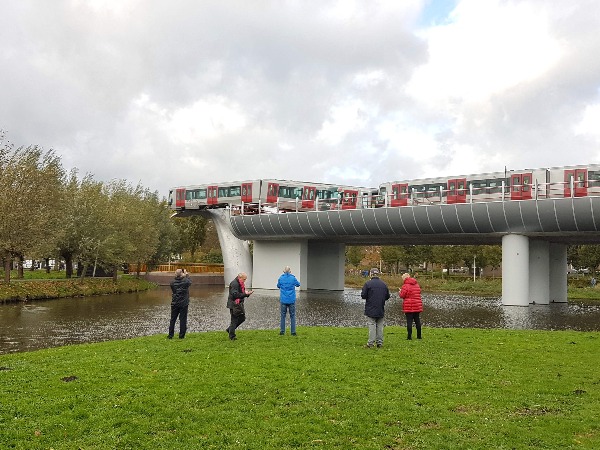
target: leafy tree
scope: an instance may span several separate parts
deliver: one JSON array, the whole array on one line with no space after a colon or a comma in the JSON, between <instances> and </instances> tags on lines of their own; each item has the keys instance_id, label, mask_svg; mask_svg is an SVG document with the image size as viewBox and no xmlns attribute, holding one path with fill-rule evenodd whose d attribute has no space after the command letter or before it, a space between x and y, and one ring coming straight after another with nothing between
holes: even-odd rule
<instances>
[{"instance_id":1,"label":"leafy tree","mask_svg":"<svg viewBox=\"0 0 600 450\"><path fill-rule=\"evenodd\" d=\"M401 248L398 246L382 246L380 253L381 260L385 263L392 273L397 273L398 271L399 263L402 257Z\"/></svg>"},{"instance_id":2,"label":"leafy tree","mask_svg":"<svg viewBox=\"0 0 600 450\"><path fill-rule=\"evenodd\" d=\"M580 245L577 250L578 258L578 267L589 268L592 272L595 275L600 264L600 245Z\"/></svg>"},{"instance_id":3,"label":"leafy tree","mask_svg":"<svg viewBox=\"0 0 600 450\"><path fill-rule=\"evenodd\" d=\"M492 269L492 275L494 270L500 268L502 263L502 247L499 245L489 245L487 246L483 246L482 251L483 258L482 267L486 266L490 266Z\"/></svg>"},{"instance_id":4,"label":"leafy tree","mask_svg":"<svg viewBox=\"0 0 600 450\"><path fill-rule=\"evenodd\" d=\"M357 268L360 265L364 255L364 251L363 247L359 246L348 246L346 252L346 256L348 263L352 265Z\"/></svg>"},{"instance_id":5,"label":"leafy tree","mask_svg":"<svg viewBox=\"0 0 600 450\"><path fill-rule=\"evenodd\" d=\"M187 218L174 218L174 222L178 230L179 244L175 246L180 249L180 253L187 251L189 251L191 255L191 260L194 261L196 251L201 247L206 236L207 218L195 215Z\"/></svg>"},{"instance_id":6,"label":"leafy tree","mask_svg":"<svg viewBox=\"0 0 600 450\"><path fill-rule=\"evenodd\" d=\"M204 254L201 260L201 262L211 264L222 264L223 262L223 258L221 250L215 248L210 250L205 254Z\"/></svg>"},{"instance_id":7,"label":"leafy tree","mask_svg":"<svg viewBox=\"0 0 600 450\"><path fill-rule=\"evenodd\" d=\"M460 261L464 259L460 250L460 246L446 245L442 245L438 246L433 246L433 258L436 263L441 264L444 268L448 269L452 266L457 265Z\"/></svg>"},{"instance_id":8,"label":"leafy tree","mask_svg":"<svg viewBox=\"0 0 600 450\"><path fill-rule=\"evenodd\" d=\"M24 256L38 248L56 232L60 225L58 212L61 199L61 188L64 171L59 159L52 150L44 151L38 146L22 147L15 150L9 143L5 142L4 134L0 132L0 217L0 252L4 258L5 268L5 281L10 282L10 272L11 258L17 257L20 261L19 276L22 277L22 261Z\"/></svg>"}]
</instances>

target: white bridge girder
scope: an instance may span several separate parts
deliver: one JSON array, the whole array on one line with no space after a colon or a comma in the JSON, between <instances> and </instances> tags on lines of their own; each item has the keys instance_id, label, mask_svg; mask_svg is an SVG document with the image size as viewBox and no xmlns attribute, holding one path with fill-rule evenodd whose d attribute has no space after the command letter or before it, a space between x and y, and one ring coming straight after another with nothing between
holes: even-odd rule
<instances>
[{"instance_id":1,"label":"white bridge girder","mask_svg":"<svg viewBox=\"0 0 600 450\"><path fill-rule=\"evenodd\" d=\"M277 280L284 266L290 266L301 284L301 289L344 290L344 282L345 244L337 242L313 241L302 239L254 240L254 253L251 256L248 241L239 239L233 234L229 211L224 209L205 210L213 220L217 229L223 255L226 285L240 272L247 272L249 280L248 285L254 288L275 289ZM549 243L540 237L532 238L514 232L502 236L502 305L526 306L533 304L563 303L567 301L567 244Z\"/></svg>"}]
</instances>

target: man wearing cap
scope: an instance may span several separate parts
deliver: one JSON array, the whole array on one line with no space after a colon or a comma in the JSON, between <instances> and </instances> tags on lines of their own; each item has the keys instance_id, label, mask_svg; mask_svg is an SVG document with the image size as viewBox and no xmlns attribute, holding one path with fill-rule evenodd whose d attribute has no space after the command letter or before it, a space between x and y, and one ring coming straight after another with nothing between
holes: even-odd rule
<instances>
[{"instance_id":1,"label":"man wearing cap","mask_svg":"<svg viewBox=\"0 0 600 450\"><path fill-rule=\"evenodd\" d=\"M174 335L175 325L177 319L179 316L180 325L179 338L183 339L185 336L187 328L187 321L189 301L189 288L192 283L188 273L185 269L177 269L175 273L175 278L170 284L172 293L171 312L171 317L169 327L168 339L172 339Z\"/></svg>"},{"instance_id":2,"label":"man wearing cap","mask_svg":"<svg viewBox=\"0 0 600 450\"><path fill-rule=\"evenodd\" d=\"M364 284L361 293L361 298L365 299L365 315L367 318L369 333L368 341L365 347L372 349L376 343L378 348L383 346L384 311L385 303L390 297L390 293L387 286L379 277L379 270L373 267L370 271L371 279Z\"/></svg>"}]
</instances>

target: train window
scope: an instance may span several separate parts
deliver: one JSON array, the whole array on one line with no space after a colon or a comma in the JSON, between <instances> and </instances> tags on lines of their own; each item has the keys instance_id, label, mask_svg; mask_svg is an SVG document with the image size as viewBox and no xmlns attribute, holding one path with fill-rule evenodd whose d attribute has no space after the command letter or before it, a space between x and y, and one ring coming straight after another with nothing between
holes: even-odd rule
<instances>
[{"instance_id":1,"label":"train window","mask_svg":"<svg viewBox=\"0 0 600 450\"><path fill-rule=\"evenodd\" d=\"M222 198L223 197L229 197L229 188L225 187L219 187L218 190L218 197Z\"/></svg>"},{"instance_id":2,"label":"train window","mask_svg":"<svg viewBox=\"0 0 600 450\"><path fill-rule=\"evenodd\" d=\"M332 192L328 190L317 190L316 193L316 197L320 199L328 199L332 198Z\"/></svg>"},{"instance_id":3,"label":"train window","mask_svg":"<svg viewBox=\"0 0 600 450\"><path fill-rule=\"evenodd\" d=\"M589 187L596 187L600 186L600 171L588 171L588 183Z\"/></svg>"},{"instance_id":4,"label":"train window","mask_svg":"<svg viewBox=\"0 0 600 450\"><path fill-rule=\"evenodd\" d=\"M229 197L239 197L241 194L241 187L239 186L232 186L230 187L229 188Z\"/></svg>"},{"instance_id":5,"label":"train window","mask_svg":"<svg viewBox=\"0 0 600 450\"><path fill-rule=\"evenodd\" d=\"M600 171L588 171L588 181L600 181Z\"/></svg>"},{"instance_id":6,"label":"train window","mask_svg":"<svg viewBox=\"0 0 600 450\"><path fill-rule=\"evenodd\" d=\"M279 189L279 197L290 199L302 198L302 188L298 187L280 186Z\"/></svg>"}]
</instances>

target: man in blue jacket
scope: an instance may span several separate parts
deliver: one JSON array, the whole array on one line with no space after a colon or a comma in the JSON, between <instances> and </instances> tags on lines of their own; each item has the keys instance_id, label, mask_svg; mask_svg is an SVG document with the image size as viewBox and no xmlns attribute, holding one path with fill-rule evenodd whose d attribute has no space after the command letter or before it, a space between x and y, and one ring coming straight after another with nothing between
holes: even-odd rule
<instances>
[{"instance_id":1,"label":"man in blue jacket","mask_svg":"<svg viewBox=\"0 0 600 450\"><path fill-rule=\"evenodd\" d=\"M371 348L376 344L378 348L383 346L384 311L385 303L390 297L390 293L388 287L379 277L379 271L376 267L370 270L371 279L364 284L361 293L361 298L366 300L365 305L365 314L367 317L369 332L369 338L366 347Z\"/></svg>"},{"instance_id":2,"label":"man in blue jacket","mask_svg":"<svg viewBox=\"0 0 600 450\"><path fill-rule=\"evenodd\" d=\"M300 287L300 283L292 273L291 275L291 268L287 265L284 269L283 274L278 278L277 286L280 290L280 310L281 314L280 327L280 335L285 335L286 317L287 313L289 310L291 335L296 337L296 313L295 309L296 293L295 287Z\"/></svg>"}]
</instances>

